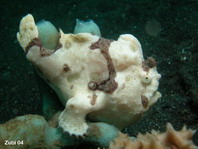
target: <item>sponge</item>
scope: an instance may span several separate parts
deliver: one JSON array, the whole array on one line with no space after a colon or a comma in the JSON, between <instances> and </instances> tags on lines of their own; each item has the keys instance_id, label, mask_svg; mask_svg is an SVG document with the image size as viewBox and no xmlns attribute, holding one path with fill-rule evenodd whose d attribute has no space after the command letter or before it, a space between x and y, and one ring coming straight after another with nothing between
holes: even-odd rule
<instances>
[{"instance_id":1,"label":"sponge","mask_svg":"<svg viewBox=\"0 0 198 149\"><path fill-rule=\"evenodd\" d=\"M43 20L39 21L38 23L36 23L38 31L39 31L39 38L42 44L45 48L54 50L56 48L59 38L59 34L57 30L54 25L50 22L48 21Z\"/></svg>"},{"instance_id":2,"label":"sponge","mask_svg":"<svg viewBox=\"0 0 198 149\"><path fill-rule=\"evenodd\" d=\"M76 24L74 30L74 34L83 33L90 33L94 35L101 36L101 33L99 28L97 24L92 20L85 21L77 19L76 20Z\"/></svg>"}]
</instances>

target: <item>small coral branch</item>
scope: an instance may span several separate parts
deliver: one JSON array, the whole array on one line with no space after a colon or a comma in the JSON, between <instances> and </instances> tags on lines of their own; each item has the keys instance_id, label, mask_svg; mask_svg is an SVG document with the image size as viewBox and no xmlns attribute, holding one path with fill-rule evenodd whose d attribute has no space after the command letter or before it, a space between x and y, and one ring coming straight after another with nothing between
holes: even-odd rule
<instances>
[{"instance_id":1,"label":"small coral branch","mask_svg":"<svg viewBox=\"0 0 198 149\"><path fill-rule=\"evenodd\" d=\"M59 149L63 147L73 146L85 141L89 142L93 142L98 145L103 147L107 147L109 146L109 142L118 136L119 131L114 126L103 123L93 123L89 124L88 123L89 127L86 137L82 137L78 138L74 136L72 136L67 133L63 133L62 129L59 127L55 127L49 124L42 116L38 115L32 115L28 114L30 115L19 116L15 118L10 120L4 124L0 124L0 149L11 149L9 148L13 146L13 143L16 143L14 148L19 149L36 148L40 148L45 149L43 148L52 149Z\"/></svg>"},{"instance_id":2,"label":"small coral branch","mask_svg":"<svg viewBox=\"0 0 198 149\"><path fill-rule=\"evenodd\" d=\"M170 123L168 123L166 132L162 133L157 132L153 130L151 133L146 133L145 135L141 134L138 134L137 138L133 140L132 140L125 134L120 133L118 137L110 143L110 145L109 149L197 149L197 146L194 145L192 141L192 137L195 132L194 130L188 129L184 126L182 130L178 131L175 130Z\"/></svg>"}]
</instances>

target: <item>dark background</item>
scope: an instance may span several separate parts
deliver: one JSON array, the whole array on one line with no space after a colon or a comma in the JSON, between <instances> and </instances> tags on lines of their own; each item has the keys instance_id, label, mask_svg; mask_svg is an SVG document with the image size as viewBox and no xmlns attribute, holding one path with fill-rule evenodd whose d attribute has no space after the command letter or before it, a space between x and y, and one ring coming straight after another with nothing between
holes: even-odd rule
<instances>
[{"instance_id":1,"label":"dark background","mask_svg":"<svg viewBox=\"0 0 198 149\"><path fill-rule=\"evenodd\" d=\"M33 69L30 63L28 63L22 49L17 42L16 35L21 18L29 13L33 15L36 21L44 19L52 22L57 28L61 28L66 33L73 32L76 17L83 20L93 19L100 28L104 38L117 39L120 34L130 33L137 37L142 45L145 58L151 56L155 58L158 63L158 71L162 76L160 83L159 89L163 96L158 101L149 111L145 113L143 118L135 124L127 128L125 132L133 136L137 135L138 132L144 133L153 129L161 131L165 130L166 123L170 122L177 130L182 128L183 125L187 125L187 128L198 129L198 106L193 101L193 99L198 101L198 63L198 0L163 0L159 1L151 0L96 0L67 0L51 1L33 0L29 1L25 0L0 0L0 86L0 123L4 123L10 119L20 115L29 114L42 114L42 101L40 97L39 89ZM198 133L195 133L193 140L198 144Z\"/></svg>"}]
</instances>

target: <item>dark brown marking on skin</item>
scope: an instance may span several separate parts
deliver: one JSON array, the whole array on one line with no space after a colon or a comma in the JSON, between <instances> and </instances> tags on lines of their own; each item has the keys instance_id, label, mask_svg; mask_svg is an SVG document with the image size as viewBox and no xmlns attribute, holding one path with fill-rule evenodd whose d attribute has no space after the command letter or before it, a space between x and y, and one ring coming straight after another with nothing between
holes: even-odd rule
<instances>
[{"instance_id":1,"label":"dark brown marking on skin","mask_svg":"<svg viewBox=\"0 0 198 149\"><path fill-rule=\"evenodd\" d=\"M87 136L98 137L102 135L102 134L99 127L98 126L94 124L90 124L89 129L87 131Z\"/></svg>"},{"instance_id":2,"label":"dark brown marking on skin","mask_svg":"<svg viewBox=\"0 0 198 149\"><path fill-rule=\"evenodd\" d=\"M53 54L54 52L55 51L51 50L41 47L43 48L40 48L40 53L42 57L47 56L49 56Z\"/></svg>"},{"instance_id":3,"label":"dark brown marking on skin","mask_svg":"<svg viewBox=\"0 0 198 149\"><path fill-rule=\"evenodd\" d=\"M75 109L75 107L72 103L69 107L69 108L74 109Z\"/></svg>"},{"instance_id":4,"label":"dark brown marking on skin","mask_svg":"<svg viewBox=\"0 0 198 149\"><path fill-rule=\"evenodd\" d=\"M107 61L107 65L109 72L109 78L106 80L104 80L99 83L97 83L97 89L111 94L117 87L118 86L116 82L115 81L116 73L113 63L109 54L109 48L110 44L112 41L113 40L109 40L102 38L100 38L97 42L93 43L90 47L91 50L97 49L99 48L103 56L104 56Z\"/></svg>"},{"instance_id":5,"label":"dark brown marking on skin","mask_svg":"<svg viewBox=\"0 0 198 149\"><path fill-rule=\"evenodd\" d=\"M148 57L147 60L146 60L142 62L142 66L143 70L148 72L149 70L150 69L156 66L157 64L154 58L150 57Z\"/></svg>"},{"instance_id":6,"label":"dark brown marking on skin","mask_svg":"<svg viewBox=\"0 0 198 149\"><path fill-rule=\"evenodd\" d=\"M91 80L88 84L88 88L91 90L96 90L98 86L96 82L92 81Z\"/></svg>"},{"instance_id":7,"label":"dark brown marking on skin","mask_svg":"<svg viewBox=\"0 0 198 149\"><path fill-rule=\"evenodd\" d=\"M87 40L89 39L81 35L76 34L74 35L75 34L70 34L71 39L75 42L82 43L89 41Z\"/></svg>"},{"instance_id":8,"label":"dark brown marking on skin","mask_svg":"<svg viewBox=\"0 0 198 149\"><path fill-rule=\"evenodd\" d=\"M66 64L64 64L63 69L64 72L66 72L70 71L70 69L68 65Z\"/></svg>"},{"instance_id":9,"label":"dark brown marking on skin","mask_svg":"<svg viewBox=\"0 0 198 149\"><path fill-rule=\"evenodd\" d=\"M97 95L95 94L93 94L92 99L90 103L91 105L95 105L97 97Z\"/></svg>"},{"instance_id":10,"label":"dark brown marking on skin","mask_svg":"<svg viewBox=\"0 0 198 149\"><path fill-rule=\"evenodd\" d=\"M28 45L25 50L26 54L27 54L31 47L35 46L35 45L41 48L42 46L42 45L39 39L37 38L36 38L32 40Z\"/></svg>"},{"instance_id":11,"label":"dark brown marking on skin","mask_svg":"<svg viewBox=\"0 0 198 149\"><path fill-rule=\"evenodd\" d=\"M143 95L141 97L142 104L145 109L148 107L149 102L147 97Z\"/></svg>"},{"instance_id":12,"label":"dark brown marking on skin","mask_svg":"<svg viewBox=\"0 0 198 149\"><path fill-rule=\"evenodd\" d=\"M47 49L42 46L42 44L38 38L36 38L32 40L26 48L25 50L27 55L28 51L32 48L30 47L37 46L40 48L40 53L41 57L53 55L52 54L56 51L54 50Z\"/></svg>"},{"instance_id":13,"label":"dark brown marking on skin","mask_svg":"<svg viewBox=\"0 0 198 149\"><path fill-rule=\"evenodd\" d=\"M74 86L72 85L71 84L70 89L73 89Z\"/></svg>"}]
</instances>

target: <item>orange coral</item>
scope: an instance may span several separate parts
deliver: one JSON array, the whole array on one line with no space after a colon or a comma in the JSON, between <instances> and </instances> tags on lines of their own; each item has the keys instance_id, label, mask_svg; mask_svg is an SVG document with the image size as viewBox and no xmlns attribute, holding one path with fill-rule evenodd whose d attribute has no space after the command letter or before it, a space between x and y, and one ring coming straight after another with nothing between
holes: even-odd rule
<instances>
[{"instance_id":1,"label":"orange coral","mask_svg":"<svg viewBox=\"0 0 198 149\"><path fill-rule=\"evenodd\" d=\"M159 133L153 130L151 133L146 133L145 135L139 134L135 140L132 140L125 134L120 133L118 137L110 143L110 145L109 149L195 149L198 147L194 145L191 139L195 131L188 129L184 126L182 130L178 131L174 130L174 129L170 123L168 123L166 132L162 133Z\"/></svg>"}]
</instances>

